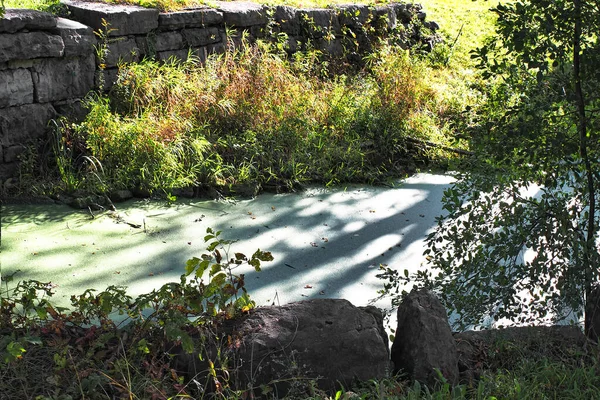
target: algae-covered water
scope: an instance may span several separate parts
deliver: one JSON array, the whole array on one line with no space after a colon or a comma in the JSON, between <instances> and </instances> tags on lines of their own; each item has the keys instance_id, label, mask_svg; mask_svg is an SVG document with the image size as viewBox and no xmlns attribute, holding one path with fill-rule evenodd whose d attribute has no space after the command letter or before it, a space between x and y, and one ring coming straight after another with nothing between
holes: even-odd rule
<instances>
[{"instance_id":1,"label":"algae-covered water","mask_svg":"<svg viewBox=\"0 0 600 400\"><path fill-rule=\"evenodd\" d=\"M253 199L235 201L183 200L168 206L165 202L136 200L116 204L118 212L91 213L56 204L36 205L9 204L2 206L0 272L4 278L13 275L12 287L19 280L32 279L53 283L55 304L68 306L70 296L92 288L101 290L110 285L126 285L131 296L147 292L169 281L178 281L187 260L205 251L204 236L208 227L222 231L222 238L239 240L230 249L250 256L256 249L271 251L276 260L265 264L258 274L250 267L243 267L238 272L246 274L246 288L259 305L280 304L314 297L346 298L356 305L365 305L376 296L383 283L376 275L381 264L412 271L422 267L425 235L435 226L435 217L441 214L441 193L452 181L451 176L418 174L391 187L308 188L305 192L284 194L262 194ZM387 307L387 301L379 301L378 306Z\"/></svg>"}]
</instances>

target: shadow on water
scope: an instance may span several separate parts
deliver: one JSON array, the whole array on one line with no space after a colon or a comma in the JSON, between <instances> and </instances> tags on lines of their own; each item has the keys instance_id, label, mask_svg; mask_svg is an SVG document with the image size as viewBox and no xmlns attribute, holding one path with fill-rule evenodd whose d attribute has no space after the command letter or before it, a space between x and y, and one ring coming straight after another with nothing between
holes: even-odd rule
<instances>
[{"instance_id":1,"label":"shadow on water","mask_svg":"<svg viewBox=\"0 0 600 400\"><path fill-rule=\"evenodd\" d=\"M241 267L237 272L246 274L247 289L259 305L274 303L282 304L307 298L324 297L344 298L362 306L375 297L383 284L376 276L380 265L385 264L397 269L414 271L421 267L424 236L435 226L435 219L441 212L441 195L451 181L449 177L421 174L404 182L397 188L382 188L350 186L346 190L311 188L302 193L282 194L264 194L252 200L226 201L180 201L169 207L150 202L136 201L117 204L119 219L105 214L94 219L88 214L56 205L18 205L4 206L2 217L2 274L8 274L20 269L17 279L36 279L57 284L55 302L64 304L71 294L79 294L88 288L103 289L112 284L128 286L132 295L147 292L169 281L176 281L183 272L186 260L205 251L204 236L208 227L222 231L222 238L239 240L230 249L250 255L257 249L272 251L275 261L263 264L263 271L257 273L251 268Z\"/></svg>"}]
</instances>

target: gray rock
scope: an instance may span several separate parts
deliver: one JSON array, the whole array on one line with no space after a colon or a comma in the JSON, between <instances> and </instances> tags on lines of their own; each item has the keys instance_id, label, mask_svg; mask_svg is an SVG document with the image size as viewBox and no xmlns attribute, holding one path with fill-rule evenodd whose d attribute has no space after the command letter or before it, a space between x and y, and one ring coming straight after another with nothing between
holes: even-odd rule
<instances>
[{"instance_id":1,"label":"gray rock","mask_svg":"<svg viewBox=\"0 0 600 400\"><path fill-rule=\"evenodd\" d=\"M320 38L315 41L315 47L331 57L342 57L344 53L344 49L341 40L339 39L328 40L324 38Z\"/></svg>"},{"instance_id":2,"label":"gray rock","mask_svg":"<svg viewBox=\"0 0 600 400\"><path fill-rule=\"evenodd\" d=\"M101 84L103 85L103 89L106 91L110 90L118 80L119 70L118 68L109 68L102 70L96 70L94 78L94 88L99 89Z\"/></svg>"},{"instance_id":3,"label":"gray rock","mask_svg":"<svg viewBox=\"0 0 600 400\"><path fill-rule=\"evenodd\" d=\"M90 55L84 58L54 59L45 60L32 68L32 74L33 80L36 90L35 97L35 101L41 103L83 97L93 88L95 69L94 55Z\"/></svg>"},{"instance_id":4,"label":"gray rock","mask_svg":"<svg viewBox=\"0 0 600 400\"><path fill-rule=\"evenodd\" d=\"M380 25L385 28L389 30L396 28L397 24L397 18L393 8L389 6L377 6L374 10L375 17L379 20L376 24L376 29ZM380 21L384 23L379 24Z\"/></svg>"},{"instance_id":5,"label":"gray rock","mask_svg":"<svg viewBox=\"0 0 600 400\"><path fill-rule=\"evenodd\" d=\"M21 30L45 30L50 29L56 26L56 18L50 14L35 10L25 9L9 9L11 8L5 10L4 17L0 19L0 33L4 32L9 33L14 33Z\"/></svg>"},{"instance_id":6,"label":"gray rock","mask_svg":"<svg viewBox=\"0 0 600 400\"><path fill-rule=\"evenodd\" d=\"M274 398L281 398L303 380L294 382L293 378L315 379L319 388L333 394L341 385L347 389L356 380L382 379L389 376L389 354L387 337L384 330L381 312L373 307L362 308L354 307L348 300L325 299L316 299L289 304L284 306L258 308L230 324L217 337L230 337L230 344L215 343L215 348L206 352L214 354L217 346L221 346L222 357L228 357L231 365L238 366L229 370L231 384L237 389L257 388L261 385L271 385ZM196 355L179 354L174 362L176 368L201 381L196 374L205 374L205 366Z\"/></svg>"},{"instance_id":7,"label":"gray rock","mask_svg":"<svg viewBox=\"0 0 600 400\"><path fill-rule=\"evenodd\" d=\"M207 45L216 43L221 41L221 36L219 30L215 27L210 28L198 29L186 29L182 31L184 39L188 46L191 47L205 46Z\"/></svg>"},{"instance_id":8,"label":"gray rock","mask_svg":"<svg viewBox=\"0 0 600 400\"><path fill-rule=\"evenodd\" d=\"M368 20L373 17L371 11L368 6L364 5L342 5L335 8L338 12L338 16L340 25L349 27L354 30L360 30Z\"/></svg>"},{"instance_id":9,"label":"gray rock","mask_svg":"<svg viewBox=\"0 0 600 400\"><path fill-rule=\"evenodd\" d=\"M395 373L406 373L412 379L433 386L437 380L436 369L440 371L450 384L458 383L459 374L458 365L458 355L455 341L448 323L446 311L434 294L425 289L411 291L401 303L397 312L398 324L391 352L391 356Z\"/></svg>"},{"instance_id":10,"label":"gray rock","mask_svg":"<svg viewBox=\"0 0 600 400\"><path fill-rule=\"evenodd\" d=\"M390 5L394 10L396 14L397 20L403 23L407 23L410 22L415 14L412 7L409 5L401 3L394 3Z\"/></svg>"},{"instance_id":11,"label":"gray rock","mask_svg":"<svg viewBox=\"0 0 600 400\"><path fill-rule=\"evenodd\" d=\"M31 104L4 108L0 109L0 143L6 147L13 145L26 143L44 137L48 122L57 115L51 104L45 104Z\"/></svg>"},{"instance_id":12,"label":"gray rock","mask_svg":"<svg viewBox=\"0 0 600 400\"><path fill-rule=\"evenodd\" d=\"M14 70L8 70L0 71L0 108L33 103L33 95L34 89L31 74L27 69L16 69Z\"/></svg>"},{"instance_id":13,"label":"gray rock","mask_svg":"<svg viewBox=\"0 0 600 400\"><path fill-rule=\"evenodd\" d=\"M331 34L336 35L341 35L341 28L337 13L334 9L300 9L298 13L304 33L310 38L317 39Z\"/></svg>"},{"instance_id":14,"label":"gray rock","mask_svg":"<svg viewBox=\"0 0 600 400\"><path fill-rule=\"evenodd\" d=\"M243 1L226 2L222 1L216 1L215 4L217 8L223 15L223 20L226 25L241 28L257 25L264 25L268 23L267 7L259 4Z\"/></svg>"},{"instance_id":15,"label":"gray rock","mask_svg":"<svg viewBox=\"0 0 600 400\"><path fill-rule=\"evenodd\" d=\"M190 53L190 49L181 49L179 50L170 50L159 52L157 54L157 59L161 61L167 61L171 60L180 61L186 61L189 57Z\"/></svg>"},{"instance_id":16,"label":"gray rock","mask_svg":"<svg viewBox=\"0 0 600 400\"><path fill-rule=\"evenodd\" d=\"M183 48L184 42L182 34L178 32L160 32L162 33L157 33L154 39L154 50L158 52L168 50L179 50Z\"/></svg>"},{"instance_id":17,"label":"gray rock","mask_svg":"<svg viewBox=\"0 0 600 400\"><path fill-rule=\"evenodd\" d=\"M440 28L439 24L434 21L427 21L422 24L425 26L425 27L435 32L436 31L440 29Z\"/></svg>"},{"instance_id":18,"label":"gray rock","mask_svg":"<svg viewBox=\"0 0 600 400\"><path fill-rule=\"evenodd\" d=\"M59 57L63 55L64 45L62 38L58 35L54 35L43 32L35 31L37 32L21 32L13 34L0 34L0 62L4 62L12 60L16 60L52 57Z\"/></svg>"},{"instance_id":19,"label":"gray rock","mask_svg":"<svg viewBox=\"0 0 600 400\"><path fill-rule=\"evenodd\" d=\"M3 185L5 191L17 185L17 180L13 178L16 177L19 169L18 163L2 163L0 166L0 181L5 183Z\"/></svg>"},{"instance_id":20,"label":"gray rock","mask_svg":"<svg viewBox=\"0 0 600 400\"><path fill-rule=\"evenodd\" d=\"M300 20L297 11L297 9L289 6L276 6L274 10L273 18L277 25L278 31L286 33L291 36L297 36L301 34L301 29Z\"/></svg>"},{"instance_id":21,"label":"gray rock","mask_svg":"<svg viewBox=\"0 0 600 400\"><path fill-rule=\"evenodd\" d=\"M67 117L70 121L77 122L83 122L88 113L87 108L83 104L82 99L70 99L54 102L53 101L53 106L59 115Z\"/></svg>"},{"instance_id":22,"label":"gray rock","mask_svg":"<svg viewBox=\"0 0 600 400\"><path fill-rule=\"evenodd\" d=\"M25 146L21 145L16 145L8 147L7 148L3 150L3 156L4 162L9 163L18 161L18 156L25 151Z\"/></svg>"},{"instance_id":23,"label":"gray rock","mask_svg":"<svg viewBox=\"0 0 600 400\"><path fill-rule=\"evenodd\" d=\"M95 31L103 31L102 20L104 19L109 25L109 36L122 36L136 34L145 34L149 33L158 27L158 20L159 10L130 5L119 5L94 2L89 2L78 0L62 0L62 3L66 5L71 13L71 17L77 21L89 26Z\"/></svg>"},{"instance_id":24,"label":"gray rock","mask_svg":"<svg viewBox=\"0 0 600 400\"><path fill-rule=\"evenodd\" d=\"M159 29L164 30L176 30L184 28L194 28L212 26L221 24L223 21L223 13L211 8L200 8L202 9L186 10L159 14Z\"/></svg>"},{"instance_id":25,"label":"gray rock","mask_svg":"<svg viewBox=\"0 0 600 400\"><path fill-rule=\"evenodd\" d=\"M58 18L57 23L57 33L62 37L64 44L64 56L66 57L82 55L88 55L94 51L94 46L97 41L95 36L91 28L78 22L63 18Z\"/></svg>"},{"instance_id":26,"label":"gray rock","mask_svg":"<svg viewBox=\"0 0 600 400\"><path fill-rule=\"evenodd\" d=\"M137 46L136 38L118 38L120 39L108 44L107 50L103 62L107 68L115 67L122 62L126 63L139 61L141 51Z\"/></svg>"}]
</instances>

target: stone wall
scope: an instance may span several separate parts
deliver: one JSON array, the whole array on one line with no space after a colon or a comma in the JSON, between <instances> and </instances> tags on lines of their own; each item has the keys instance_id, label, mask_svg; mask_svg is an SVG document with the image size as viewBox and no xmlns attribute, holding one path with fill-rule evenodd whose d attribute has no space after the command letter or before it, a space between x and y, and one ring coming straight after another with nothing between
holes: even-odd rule
<instances>
[{"instance_id":1,"label":"stone wall","mask_svg":"<svg viewBox=\"0 0 600 400\"><path fill-rule=\"evenodd\" d=\"M228 46L240 45L243 34L251 41L259 38L282 40L288 54L305 49L308 44L332 57L348 57L351 62L360 61L362 56L372 50L372 44L381 39L391 39L407 48L415 46L432 46L436 39L437 23L425 21L426 16L420 5L404 4L372 7L360 5L350 5L327 9L297 9L286 6L269 7L247 2L214 2L214 8L206 7L162 14L158 10L126 5L112 5L74 0L63 0L69 11L70 19L58 18L37 11L8 9L0 24L0 183L18 173L18 156L28 144L45 137L49 121L59 115L68 114L77 108L80 99L102 82L103 89L109 89L116 80L119 62L137 62L146 57L164 61L171 58L186 59L190 53L203 62L209 54L224 52ZM100 40L94 32L106 32L105 40ZM97 57L97 47L105 49L102 57Z\"/></svg>"},{"instance_id":2,"label":"stone wall","mask_svg":"<svg viewBox=\"0 0 600 400\"><path fill-rule=\"evenodd\" d=\"M29 10L15 10L7 9L4 19L0 19L0 174L3 183L7 177L15 176L18 170L18 157L28 144L44 137L50 120L61 114L67 114L71 106L79 99L83 98L93 87L96 66L93 50L95 39L91 28L75 21L54 17L48 14Z\"/></svg>"}]
</instances>

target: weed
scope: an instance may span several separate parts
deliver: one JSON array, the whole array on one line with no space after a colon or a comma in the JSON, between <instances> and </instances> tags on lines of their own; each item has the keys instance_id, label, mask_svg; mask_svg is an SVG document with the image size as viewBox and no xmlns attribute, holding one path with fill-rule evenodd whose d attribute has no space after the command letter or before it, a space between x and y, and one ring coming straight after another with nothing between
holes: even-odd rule
<instances>
[{"instance_id":1,"label":"weed","mask_svg":"<svg viewBox=\"0 0 600 400\"><path fill-rule=\"evenodd\" d=\"M177 346L187 353L200 349L190 335L197 330L210 330L220 322L250 310L254 305L244 286L244 277L234 273L235 268L245 263L260 271L261 263L273 259L270 253L258 250L248 257L241 253L229 253L229 246L235 242L220 238L220 233L209 228L204 238L208 250L199 257L190 259L178 283L169 283L156 290L133 299L128 295L124 287L111 286L99 293L90 290L71 298L72 310L55 307L51 302L53 288L50 284L34 281L20 282L13 288L9 288L8 278L0 294L0 359L1 367L0 392L12 398L51 398L55 395L91 398L122 397L135 398L181 396L189 391L175 370L171 369L171 355ZM218 360L223 369L227 366L226 360Z\"/></svg>"}]
</instances>

